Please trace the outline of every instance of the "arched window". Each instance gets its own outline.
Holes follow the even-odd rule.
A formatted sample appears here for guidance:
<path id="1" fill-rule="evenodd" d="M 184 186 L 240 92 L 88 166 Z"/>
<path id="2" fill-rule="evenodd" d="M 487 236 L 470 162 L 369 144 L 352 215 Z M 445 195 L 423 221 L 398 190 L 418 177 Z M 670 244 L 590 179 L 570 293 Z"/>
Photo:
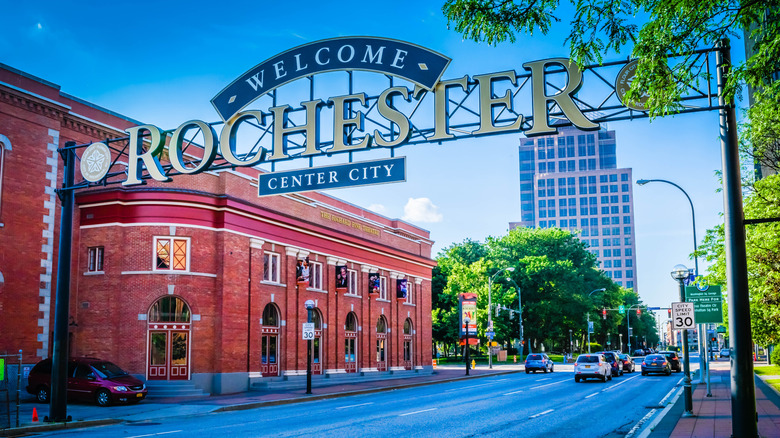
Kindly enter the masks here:
<path id="1" fill-rule="evenodd" d="M 7 151 L 11 151 L 11 144 L 9 139 L 5 135 L 0 134 L 0 219 L 2 216 L 2 205 L 4 173 L 5 162 L 7 161 L 6 158 Z"/>
<path id="2" fill-rule="evenodd" d="M 411 335 L 412 333 L 412 323 L 410 319 L 406 319 L 404 323 L 404 326 L 403 331 L 405 335 Z"/>
<path id="3" fill-rule="evenodd" d="M 173 322 L 190 323 L 190 310 L 188 305 L 180 298 L 173 296 L 166 296 L 156 301 L 152 306 L 149 312 L 148 318 L 149 322 Z"/>
<path id="4" fill-rule="evenodd" d="M 385 319 L 384 316 L 380 316 L 377 322 L 377 333 L 386 333 L 387 331 L 387 324 Z"/>
<path id="5" fill-rule="evenodd" d="M 315 330 L 321 330 L 322 328 L 322 320 L 321 315 L 318 309 L 316 309 L 316 308 L 312 310 L 312 321 L 314 324 Z"/>
<path id="6" fill-rule="evenodd" d="M 269 326 L 278 327 L 279 323 L 278 312 L 274 304 L 269 303 L 269 304 L 265 306 L 263 313 L 262 320 L 264 326 Z"/>
<path id="7" fill-rule="evenodd" d="M 351 311 L 347 316 L 345 330 L 351 332 L 356 332 L 357 330 L 357 322 L 355 314 Z"/>

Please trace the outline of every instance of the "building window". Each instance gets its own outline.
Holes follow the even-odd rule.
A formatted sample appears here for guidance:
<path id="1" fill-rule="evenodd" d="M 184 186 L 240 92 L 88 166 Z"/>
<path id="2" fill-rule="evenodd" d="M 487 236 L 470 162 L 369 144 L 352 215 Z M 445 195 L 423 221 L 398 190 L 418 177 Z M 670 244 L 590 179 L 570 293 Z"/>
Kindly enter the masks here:
<path id="1" fill-rule="evenodd" d="M 264 253 L 263 272 L 263 280 L 268 282 L 279 283 L 280 281 L 280 255 L 276 253 Z"/>
<path id="2" fill-rule="evenodd" d="M 620 271 L 615 271 L 614 274 L 614 278 L 622 278 L 622 272 Z"/>
<path id="3" fill-rule="evenodd" d="M 626 287 L 630 289 L 632 289 L 634 286 L 634 282 L 632 281 L 627 281 L 626 283 Z"/>
<path id="4" fill-rule="evenodd" d="M 613 250 L 613 256 L 616 257 L 620 257 L 621 253 L 621 250 L 618 248 L 617 248 Z"/>
<path id="5" fill-rule="evenodd" d="M 189 244 L 189 239 L 185 238 L 163 237 L 155 237 L 155 259 L 156 257 L 155 268 L 156 271 L 187 271 L 189 254 L 188 248 Z"/>
<path id="6" fill-rule="evenodd" d="M 412 304 L 414 303 L 413 298 L 413 283 L 411 280 L 407 282 L 407 294 L 405 303 L 408 304 Z"/>
<path id="7" fill-rule="evenodd" d="M 323 285 L 322 264 L 317 262 L 310 262 L 309 267 L 310 271 L 309 278 L 309 287 L 314 289 L 323 290 Z"/>
<path id="8" fill-rule="evenodd" d="M 103 272 L 104 251 L 104 247 L 100 246 L 101 247 L 92 247 L 88 248 L 88 263 L 87 272 Z"/>
<path id="9" fill-rule="evenodd" d="M 348 289 L 347 293 L 353 295 L 358 295 L 357 272 L 356 270 L 348 270 Z"/>
<path id="10" fill-rule="evenodd" d="M 631 223 L 630 218 L 630 216 L 624 216 L 623 219 L 623 223 L 625 224 L 629 224 Z"/>
<path id="11" fill-rule="evenodd" d="M 380 290 L 379 297 L 380 299 L 387 300 L 387 278 L 383 276 L 381 277 L 380 278 Z"/>
<path id="12" fill-rule="evenodd" d="M 625 262 L 625 266 L 628 267 L 633 267 L 633 259 L 626 259 Z"/>

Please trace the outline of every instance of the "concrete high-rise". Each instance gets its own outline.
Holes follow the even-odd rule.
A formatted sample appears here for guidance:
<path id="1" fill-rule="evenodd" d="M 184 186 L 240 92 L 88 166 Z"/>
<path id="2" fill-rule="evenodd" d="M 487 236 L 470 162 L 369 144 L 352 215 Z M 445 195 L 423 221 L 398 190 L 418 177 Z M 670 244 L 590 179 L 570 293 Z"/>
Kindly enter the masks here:
<path id="1" fill-rule="evenodd" d="M 615 132 L 603 128 L 598 131 L 583 131 L 573 127 L 558 127 L 558 134 L 521 140 L 519 148 L 521 221 L 510 223 L 510 228 L 520 227 L 541 228 L 557 227 L 575 232 L 581 240 L 589 245 L 589 249 L 599 260 L 601 269 L 619 285 L 638 291 L 636 279 L 636 258 L 632 180 L 632 168 L 617 168 L 616 143 Z"/>

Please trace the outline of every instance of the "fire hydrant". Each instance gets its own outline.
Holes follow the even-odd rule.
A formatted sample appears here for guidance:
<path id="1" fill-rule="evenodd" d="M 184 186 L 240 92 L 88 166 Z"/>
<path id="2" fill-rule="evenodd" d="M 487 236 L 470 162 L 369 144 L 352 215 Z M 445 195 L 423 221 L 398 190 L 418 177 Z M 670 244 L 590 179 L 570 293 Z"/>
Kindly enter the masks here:
<path id="1" fill-rule="evenodd" d="M 513 355 L 514 363 L 518 362 L 517 361 L 517 356 L 515 355 Z"/>
<path id="2" fill-rule="evenodd" d="M 474 369 L 475 369 L 475 364 L 476 366 L 475 360 L 472 360 L 471 364 L 471 368 Z"/>

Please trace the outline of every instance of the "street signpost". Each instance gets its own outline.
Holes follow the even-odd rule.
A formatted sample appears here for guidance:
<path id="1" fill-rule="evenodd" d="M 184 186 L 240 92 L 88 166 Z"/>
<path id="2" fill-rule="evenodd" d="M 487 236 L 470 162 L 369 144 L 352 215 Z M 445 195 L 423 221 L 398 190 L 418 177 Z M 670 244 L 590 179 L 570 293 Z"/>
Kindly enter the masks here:
<path id="1" fill-rule="evenodd" d="M 302 339 L 305 340 L 313 340 L 315 331 L 314 325 L 316 325 L 313 323 L 303 323 L 302 326 Z"/>
<path id="2" fill-rule="evenodd" d="M 620 305 L 618 309 L 619 310 L 619 314 L 625 314 L 625 305 Z"/>
<path id="3" fill-rule="evenodd" d="M 676 302 L 672 304 L 672 330 L 683 330 L 687 329 L 691 330 L 695 328 L 694 309 L 694 303 L 688 302 Z"/>
<path id="4" fill-rule="evenodd" d="M 711 323 L 722 323 L 723 321 L 721 285 L 705 285 L 703 286 L 698 285 L 685 287 L 686 301 L 694 303 L 694 316 L 696 323 L 700 324 Z"/>

